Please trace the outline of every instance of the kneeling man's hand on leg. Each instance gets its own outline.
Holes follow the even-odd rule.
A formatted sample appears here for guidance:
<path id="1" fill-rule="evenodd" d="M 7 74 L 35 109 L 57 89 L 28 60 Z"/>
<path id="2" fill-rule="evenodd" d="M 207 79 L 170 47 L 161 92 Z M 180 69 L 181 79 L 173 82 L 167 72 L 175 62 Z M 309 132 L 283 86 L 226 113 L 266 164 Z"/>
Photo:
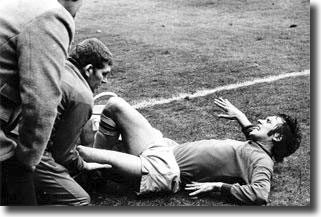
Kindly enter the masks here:
<path id="1" fill-rule="evenodd" d="M 108 169 L 112 168 L 112 166 L 108 164 L 103 164 L 91 162 L 85 162 L 84 160 L 84 169 L 89 170 L 104 169 Z"/>

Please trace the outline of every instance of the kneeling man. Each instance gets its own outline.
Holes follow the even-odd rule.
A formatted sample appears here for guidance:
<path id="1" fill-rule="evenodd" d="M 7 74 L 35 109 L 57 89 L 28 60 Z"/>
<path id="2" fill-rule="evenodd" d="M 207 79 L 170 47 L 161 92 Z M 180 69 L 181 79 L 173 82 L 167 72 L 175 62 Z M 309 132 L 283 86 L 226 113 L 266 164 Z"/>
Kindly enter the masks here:
<path id="1" fill-rule="evenodd" d="M 37 165 L 35 175 L 35 183 L 38 203 L 44 205 L 75 205 L 73 206 L 88 205 L 90 202 L 90 195 L 73 179 L 84 170 L 91 170 L 106 167 L 110 165 L 102 165 L 95 163 L 89 163 L 83 160 L 79 155 L 76 149 L 77 141 L 84 126 L 90 118 L 92 114 L 93 104 L 93 91 L 107 81 L 107 74 L 111 71 L 112 63 L 112 55 L 108 48 L 100 41 L 94 38 L 90 38 L 85 40 L 78 44 L 71 52 L 65 67 L 65 71 L 62 75 L 62 83 L 61 87 L 62 93 L 62 99 L 58 107 L 58 113 L 50 139 L 40 163 Z"/>

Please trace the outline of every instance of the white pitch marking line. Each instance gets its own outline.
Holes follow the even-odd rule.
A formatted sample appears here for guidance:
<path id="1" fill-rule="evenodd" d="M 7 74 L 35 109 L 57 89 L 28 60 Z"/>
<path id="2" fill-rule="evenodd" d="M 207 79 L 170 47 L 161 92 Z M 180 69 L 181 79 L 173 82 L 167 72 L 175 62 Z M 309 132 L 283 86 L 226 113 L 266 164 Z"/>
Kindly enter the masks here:
<path id="1" fill-rule="evenodd" d="M 310 75 L 310 70 L 306 70 L 299 72 L 295 72 L 277 75 L 272 76 L 268 76 L 263 78 L 256 79 L 249 81 L 221 86 L 213 89 L 210 89 L 200 90 L 192 94 L 183 93 L 168 99 L 163 98 L 146 100 L 146 101 L 137 102 L 133 107 L 137 109 L 145 108 L 163 104 L 169 103 L 187 98 L 194 98 L 206 96 L 220 91 L 227 90 L 235 89 L 249 86 L 261 83 L 269 83 L 286 78 L 292 77 L 305 76 Z M 95 105 L 93 111 L 93 115 L 100 115 L 104 107 L 104 105 Z"/>
<path id="2" fill-rule="evenodd" d="M 137 109 L 142 108 L 151 107 L 157 105 L 165 104 L 180 100 L 187 98 L 194 98 L 206 96 L 220 91 L 227 90 L 235 89 L 249 86 L 261 83 L 269 83 L 286 78 L 292 77 L 305 76 L 310 74 L 310 70 L 306 70 L 299 72 L 295 72 L 277 75 L 256 79 L 249 81 L 221 86 L 213 89 L 208 89 L 200 90 L 192 94 L 183 93 L 168 99 L 161 98 L 157 100 L 156 99 L 152 99 L 140 102 L 136 104 L 132 106 Z"/>

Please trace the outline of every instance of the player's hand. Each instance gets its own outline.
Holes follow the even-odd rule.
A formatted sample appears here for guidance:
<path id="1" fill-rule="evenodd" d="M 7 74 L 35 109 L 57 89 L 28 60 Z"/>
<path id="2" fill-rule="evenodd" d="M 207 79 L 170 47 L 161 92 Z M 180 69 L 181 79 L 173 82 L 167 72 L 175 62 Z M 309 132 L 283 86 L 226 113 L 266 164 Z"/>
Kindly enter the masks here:
<path id="1" fill-rule="evenodd" d="M 222 97 L 219 98 L 214 100 L 214 103 L 219 107 L 227 113 L 223 114 L 218 114 L 218 117 L 222 118 L 231 119 L 236 119 L 240 117 L 243 113 L 231 103 L 227 99 L 223 99 Z"/>
<path id="2" fill-rule="evenodd" d="M 84 169 L 87 170 L 105 169 L 109 169 L 113 167 L 112 166 L 108 164 L 103 164 L 91 162 L 85 162 L 84 160 Z"/>
<path id="3" fill-rule="evenodd" d="M 214 191 L 216 192 L 220 192 L 220 190 L 223 184 L 222 182 L 203 182 L 205 183 L 197 182 L 193 182 L 190 184 L 186 184 L 185 190 L 191 191 L 193 192 L 189 193 L 189 196 L 196 196 L 200 194 Z"/>

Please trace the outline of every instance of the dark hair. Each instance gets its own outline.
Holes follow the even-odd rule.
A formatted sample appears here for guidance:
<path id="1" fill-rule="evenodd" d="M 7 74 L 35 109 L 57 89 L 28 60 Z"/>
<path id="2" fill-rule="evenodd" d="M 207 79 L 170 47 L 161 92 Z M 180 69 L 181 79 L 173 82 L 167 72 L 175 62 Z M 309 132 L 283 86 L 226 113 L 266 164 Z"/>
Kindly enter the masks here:
<path id="1" fill-rule="evenodd" d="M 112 55 L 109 49 L 99 40 L 95 38 L 91 38 L 83 41 L 76 45 L 74 49 L 70 52 L 69 59 L 76 67 L 80 69 L 84 67 L 89 64 L 92 64 L 94 68 L 98 69 L 102 69 L 103 68 L 105 63 L 109 65 L 113 65 L 112 59 Z"/>
<path id="2" fill-rule="evenodd" d="M 282 137 L 281 141 L 273 141 L 274 144 L 272 150 L 272 155 L 274 158 L 276 162 L 282 162 L 284 158 L 292 154 L 299 148 L 301 140 L 301 134 L 299 126 L 297 122 L 297 119 L 285 114 L 278 114 L 278 116 L 284 120 L 284 123 L 268 133 L 271 135 L 275 133 L 279 133 Z"/>

